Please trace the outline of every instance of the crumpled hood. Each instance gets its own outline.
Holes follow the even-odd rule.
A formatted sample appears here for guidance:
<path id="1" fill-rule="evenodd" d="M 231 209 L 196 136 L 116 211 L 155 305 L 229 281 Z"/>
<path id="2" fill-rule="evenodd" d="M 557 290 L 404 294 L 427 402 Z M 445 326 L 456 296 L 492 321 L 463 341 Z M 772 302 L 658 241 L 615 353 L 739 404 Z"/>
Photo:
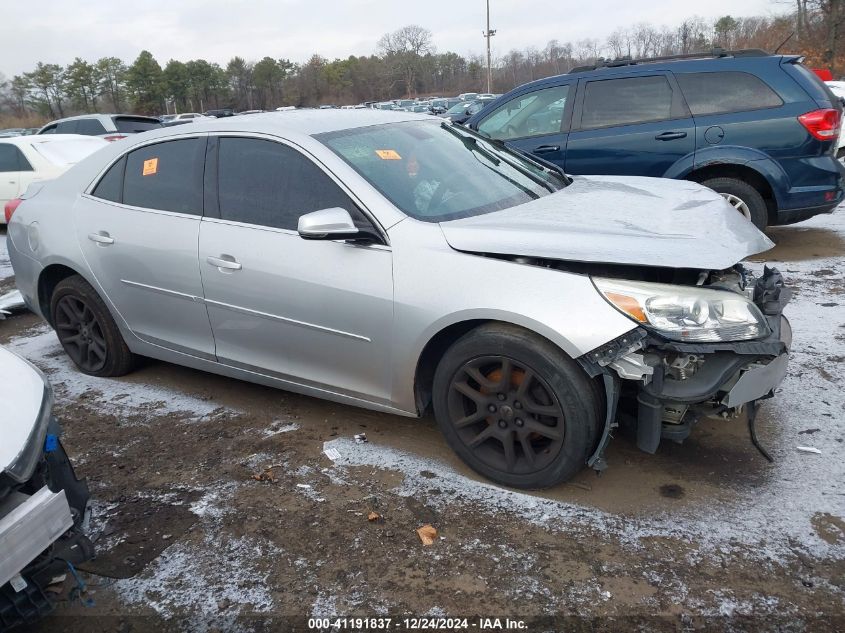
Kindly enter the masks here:
<path id="1" fill-rule="evenodd" d="M 522 205 L 478 216 L 440 223 L 448 244 L 459 251 L 538 257 L 570 261 L 721 270 L 729 267 L 748 256 L 770 249 L 775 245 L 718 194 L 694 182 L 657 178 L 606 176 L 574 176 L 571 185 L 555 193 Z"/>

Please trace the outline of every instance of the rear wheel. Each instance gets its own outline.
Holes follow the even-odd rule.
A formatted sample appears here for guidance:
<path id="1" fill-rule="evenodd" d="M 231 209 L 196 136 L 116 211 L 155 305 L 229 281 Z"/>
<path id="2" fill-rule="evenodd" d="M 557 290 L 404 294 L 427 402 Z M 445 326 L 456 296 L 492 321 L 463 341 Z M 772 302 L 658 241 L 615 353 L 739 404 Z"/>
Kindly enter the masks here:
<path id="1" fill-rule="evenodd" d="M 550 342 L 522 329 L 506 325 L 490 325 L 477 328 L 460 339 L 448 349 L 436 370 L 433 389 L 433 403 L 437 422 L 448 443 L 469 466 L 481 474 L 504 485 L 523 488 L 545 488 L 567 480 L 583 468 L 596 439 L 600 408 L 593 385 L 581 368 Z"/>
<path id="2" fill-rule="evenodd" d="M 135 364 L 135 358 L 127 346 L 105 304 L 93 288 L 78 274 L 58 282 L 51 298 L 51 320 L 60 342 L 65 351 L 81 371 L 90 375 L 106 377 L 120 376 L 130 372 Z"/>
<path id="3" fill-rule="evenodd" d="M 723 177 L 704 181 L 701 184 L 719 193 L 740 213 L 755 225 L 759 230 L 764 230 L 768 223 L 768 210 L 764 198 L 753 186 L 739 179 Z"/>

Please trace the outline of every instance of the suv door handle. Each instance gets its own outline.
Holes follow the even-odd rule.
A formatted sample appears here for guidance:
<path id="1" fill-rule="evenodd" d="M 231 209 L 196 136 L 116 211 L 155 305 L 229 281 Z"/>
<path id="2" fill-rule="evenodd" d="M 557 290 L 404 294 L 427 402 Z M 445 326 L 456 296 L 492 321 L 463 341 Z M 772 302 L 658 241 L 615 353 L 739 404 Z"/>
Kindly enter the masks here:
<path id="1" fill-rule="evenodd" d="M 238 262 L 232 256 L 224 254 L 218 257 L 208 256 L 206 260 L 208 264 L 217 268 L 222 272 L 229 271 L 236 271 L 242 269 L 242 265 Z"/>
<path id="2" fill-rule="evenodd" d="M 88 233 L 88 239 L 96 243 L 101 246 L 107 246 L 113 244 L 115 240 L 110 236 L 108 232 L 104 231 L 98 231 L 97 233 Z"/>
<path id="3" fill-rule="evenodd" d="M 541 145 L 533 149 L 533 153 L 538 153 L 538 154 L 555 152 L 560 150 L 560 146 L 556 145 Z"/>
<path id="4" fill-rule="evenodd" d="M 664 132 L 659 134 L 654 137 L 656 140 L 665 141 L 680 139 L 688 137 L 686 132 Z"/>

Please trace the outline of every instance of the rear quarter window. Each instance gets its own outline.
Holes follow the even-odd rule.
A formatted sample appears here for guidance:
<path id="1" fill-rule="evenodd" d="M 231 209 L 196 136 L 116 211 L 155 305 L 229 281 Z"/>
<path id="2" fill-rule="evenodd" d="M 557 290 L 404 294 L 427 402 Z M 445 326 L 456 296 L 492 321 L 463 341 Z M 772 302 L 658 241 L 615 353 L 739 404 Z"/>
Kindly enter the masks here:
<path id="1" fill-rule="evenodd" d="M 728 71 L 724 72 L 683 73 L 675 75 L 693 116 L 728 113 L 771 108 L 783 105 L 782 99 L 764 82 L 756 76 L 745 72 Z"/>

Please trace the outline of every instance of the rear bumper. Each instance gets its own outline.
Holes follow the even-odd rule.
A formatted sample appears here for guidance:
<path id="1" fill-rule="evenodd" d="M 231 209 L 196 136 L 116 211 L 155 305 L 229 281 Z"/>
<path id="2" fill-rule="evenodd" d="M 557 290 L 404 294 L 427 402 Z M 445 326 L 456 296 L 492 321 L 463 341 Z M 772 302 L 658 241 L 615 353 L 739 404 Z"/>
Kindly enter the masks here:
<path id="1" fill-rule="evenodd" d="M 781 210 L 777 212 L 775 225 L 787 225 L 803 221 L 820 214 L 828 214 L 833 213 L 842 200 L 838 201 L 824 204 L 819 206 L 795 209 L 787 210 Z"/>

